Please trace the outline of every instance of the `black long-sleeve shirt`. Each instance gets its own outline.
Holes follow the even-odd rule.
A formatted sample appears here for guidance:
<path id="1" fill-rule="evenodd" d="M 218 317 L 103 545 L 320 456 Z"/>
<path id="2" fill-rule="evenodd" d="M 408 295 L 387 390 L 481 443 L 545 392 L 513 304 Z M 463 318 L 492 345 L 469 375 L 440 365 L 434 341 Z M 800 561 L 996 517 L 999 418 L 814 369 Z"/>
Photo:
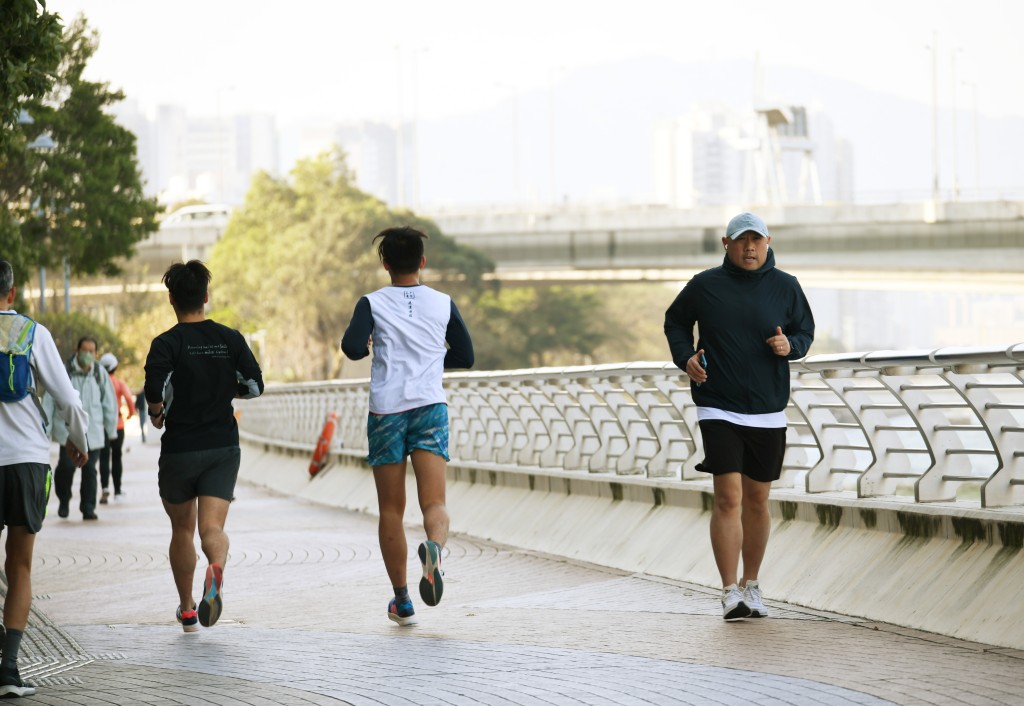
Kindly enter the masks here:
<path id="1" fill-rule="evenodd" d="M 211 320 L 197 322 L 180 323 L 153 340 L 145 365 L 145 396 L 148 403 L 164 402 L 165 430 L 161 442 L 162 453 L 175 453 L 238 446 L 238 430 L 231 401 L 236 398 L 253 398 L 263 393 L 264 385 L 260 368 L 242 333 Z"/>

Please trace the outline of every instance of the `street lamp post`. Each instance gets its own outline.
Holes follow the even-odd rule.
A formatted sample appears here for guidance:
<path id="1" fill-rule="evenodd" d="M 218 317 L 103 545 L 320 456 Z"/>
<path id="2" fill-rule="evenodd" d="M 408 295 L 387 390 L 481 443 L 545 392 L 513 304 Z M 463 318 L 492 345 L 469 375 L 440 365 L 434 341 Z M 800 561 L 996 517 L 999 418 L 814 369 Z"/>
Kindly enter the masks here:
<path id="1" fill-rule="evenodd" d="M 493 85 L 499 89 L 508 90 L 511 102 L 511 125 L 512 191 L 517 207 L 521 201 L 520 178 L 520 163 L 519 94 L 517 86 L 498 82 Z"/>
<path id="2" fill-rule="evenodd" d="M 956 59 L 957 55 L 962 49 L 958 47 L 951 50 L 950 58 L 951 66 L 951 89 L 952 111 L 952 132 L 953 136 L 952 153 L 953 189 L 953 201 L 959 200 L 960 192 L 959 173 L 957 111 L 956 89 L 957 85 L 956 72 Z"/>
<path id="3" fill-rule="evenodd" d="M 400 45 L 395 45 L 396 77 L 397 101 L 396 105 L 395 124 L 396 141 L 395 152 L 396 192 L 396 205 L 402 207 L 406 205 L 404 159 L 404 95 L 402 50 Z"/>
<path id="4" fill-rule="evenodd" d="M 70 263 L 68 255 L 66 253 L 63 258 L 64 280 L 64 310 L 65 314 L 70 314 Z"/>
<path id="5" fill-rule="evenodd" d="M 978 86 L 976 82 L 963 81 L 962 83 L 971 89 L 972 99 L 973 135 L 974 171 L 975 199 L 981 199 L 980 177 L 979 126 L 978 103 Z"/>
<path id="6" fill-rule="evenodd" d="M 30 151 L 48 152 L 56 147 L 56 143 L 52 139 L 49 134 L 44 132 L 25 146 Z M 40 309 L 40 313 L 45 313 L 45 302 L 46 272 L 45 265 L 40 265 L 39 271 Z M 22 110 L 19 116 L 19 124 L 32 124 L 34 121 L 27 111 Z M 48 224 L 47 215 L 41 204 L 38 207 L 44 217 L 44 223 Z M 66 307 L 70 305 L 66 303 Z"/>
<path id="7" fill-rule="evenodd" d="M 225 203 L 230 197 L 227 187 L 227 173 L 226 165 L 227 159 L 226 150 L 228 145 L 225 136 L 226 129 L 224 122 L 222 99 L 224 93 L 234 90 L 235 85 L 218 86 L 216 90 L 217 123 L 216 127 L 217 137 L 218 181 L 218 198 L 221 203 Z M 236 171 L 232 167 L 232 174 Z"/>
<path id="8" fill-rule="evenodd" d="M 933 204 L 937 205 L 940 199 L 939 160 L 938 115 L 938 39 L 937 32 L 933 32 L 933 42 L 928 48 L 931 52 L 932 98 L 932 166 L 933 170 L 932 181 L 932 194 Z"/>

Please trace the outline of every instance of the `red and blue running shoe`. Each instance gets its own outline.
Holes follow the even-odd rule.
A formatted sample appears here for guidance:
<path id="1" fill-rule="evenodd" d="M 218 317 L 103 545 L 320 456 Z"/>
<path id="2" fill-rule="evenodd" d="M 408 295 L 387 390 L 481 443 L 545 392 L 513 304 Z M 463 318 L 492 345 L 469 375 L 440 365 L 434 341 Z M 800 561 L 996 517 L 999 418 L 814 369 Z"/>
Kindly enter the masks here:
<path id="1" fill-rule="evenodd" d="M 212 627 L 219 619 L 222 609 L 223 575 L 223 568 L 218 564 L 214 563 L 208 567 L 204 584 L 203 596 L 198 607 L 198 621 L 205 627 Z"/>
<path id="2" fill-rule="evenodd" d="M 408 600 L 398 604 L 397 599 L 393 598 L 389 601 L 388 610 L 388 618 L 401 626 L 407 626 L 417 624 L 417 620 L 412 602 Z"/>
<path id="3" fill-rule="evenodd" d="M 420 594 L 424 602 L 429 606 L 436 606 L 440 602 L 443 592 L 443 572 L 441 568 L 441 546 L 436 542 L 428 540 L 419 545 L 418 555 L 423 567 L 423 574 L 419 586 Z"/>
<path id="4" fill-rule="evenodd" d="M 199 619 L 194 605 L 191 610 L 182 611 L 180 605 L 177 609 L 176 616 L 177 621 L 182 625 L 184 632 L 196 632 L 199 628 Z"/>

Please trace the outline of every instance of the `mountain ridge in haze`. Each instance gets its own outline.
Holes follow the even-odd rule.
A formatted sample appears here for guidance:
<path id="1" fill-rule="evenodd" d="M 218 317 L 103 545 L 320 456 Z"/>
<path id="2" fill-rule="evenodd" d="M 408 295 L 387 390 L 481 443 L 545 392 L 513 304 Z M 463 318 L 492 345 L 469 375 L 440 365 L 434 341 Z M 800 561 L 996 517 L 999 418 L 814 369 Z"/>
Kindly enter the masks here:
<path id="1" fill-rule="evenodd" d="M 608 201 L 651 202 L 654 197 L 654 131 L 658 123 L 682 116 L 696 104 L 721 103 L 738 110 L 751 110 L 754 98 L 754 61 L 683 64 L 655 56 L 578 69 L 560 75 L 552 91 L 527 91 L 487 109 L 441 120 L 421 121 L 417 127 L 418 194 L 420 203 L 470 205 L 522 202 Z M 855 194 L 866 200 L 916 200 L 929 196 L 932 183 L 931 106 L 846 81 L 791 67 L 768 67 L 764 71 L 766 93 L 782 105 L 802 105 L 819 109 L 833 122 L 835 136 L 852 144 Z M 1024 118 L 979 116 L 981 190 L 986 198 L 998 198 L 1000 189 L 1023 190 L 1024 172 L 1013 156 L 1024 154 Z M 960 193 L 969 197 L 976 187 L 973 112 L 963 105 L 956 111 Z M 952 189 L 952 110 L 940 111 L 940 185 L 945 192 Z M 549 149 L 553 132 L 555 151 Z"/>

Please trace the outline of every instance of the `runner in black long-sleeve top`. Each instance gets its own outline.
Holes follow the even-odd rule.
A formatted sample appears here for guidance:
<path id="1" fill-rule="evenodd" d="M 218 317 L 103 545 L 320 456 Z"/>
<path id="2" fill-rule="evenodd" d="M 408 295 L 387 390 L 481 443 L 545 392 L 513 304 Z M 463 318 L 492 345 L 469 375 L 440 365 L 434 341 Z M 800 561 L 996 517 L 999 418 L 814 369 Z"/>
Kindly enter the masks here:
<path id="1" fill-rule="evenodd" d="M 167 427 L 162 437 L 158 479 L 161 498 L 172 525 L 170 560 L 179 599 L 177 618 L 187 633 L 216 623 L 222 611 L 223 573 L 230 543 L 224 527 L 240 464 L 239 436 L 231 400 L 259 396 L 264 388 L 261 370 L 242 334 L 235 330 L 205 318 L 204 307 L 208 300 L 209 270 L 197 260 L 172 265 L 163 277 L 179 324 L 153 340 L 146 362 L 145 394 L 150 418 L 155 428 Z M 203 551 L 209 562 L 198 612 L 193 601 L 192 585 L 196 563 L 194 536 L 198 525 Z"/>

